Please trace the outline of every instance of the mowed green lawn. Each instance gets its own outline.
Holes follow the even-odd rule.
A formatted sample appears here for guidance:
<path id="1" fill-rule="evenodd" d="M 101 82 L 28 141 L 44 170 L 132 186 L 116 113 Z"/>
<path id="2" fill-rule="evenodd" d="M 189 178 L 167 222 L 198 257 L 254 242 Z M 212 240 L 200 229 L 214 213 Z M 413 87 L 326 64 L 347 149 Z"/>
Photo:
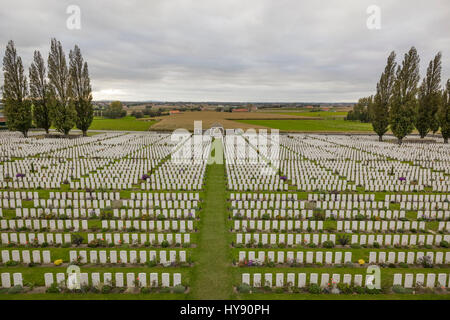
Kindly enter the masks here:
<path id="1" fill-rule="evenodd" d="M 90 130 L 117 130 L 122 131 L 120 130 L 131 131 L 146 131 L 157 121 L 151 120 L 140 120 L 130 116 L 127 116 L 122 118 L 116 119 L 110 119 L 95 117 L 89 129 Z"/>
<path id="2" fill-rule="evenodd" d="M 372 131 L 372 127 L 370 123 L 363 123 L 355 121 L 337 120 L 292 120 L 235 120 L 242 123 L 243 123 L 261 126 L 287 131 L 314 132 L 368 132 Z"/>

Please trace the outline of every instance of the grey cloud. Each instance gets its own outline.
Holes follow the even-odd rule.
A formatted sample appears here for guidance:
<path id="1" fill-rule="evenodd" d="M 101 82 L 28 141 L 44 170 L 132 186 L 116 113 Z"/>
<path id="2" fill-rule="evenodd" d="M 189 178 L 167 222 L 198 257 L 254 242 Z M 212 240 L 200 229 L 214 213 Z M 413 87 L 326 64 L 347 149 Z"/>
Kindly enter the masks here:
<path id="1" fill-rule="evenodd" d="M 0 49 L 3 54 L 8 39 L 13 39 L 27 67 L 30 63 L 33 51 L 38 48 L 46 57 L 51 37 L 55 37 L 62 42 L 67 53 L 77 43 L 89 64 L 95 99 L 164 100 L 300 101 L 353 101 L 362 96 L 372 94 L 389 52 L 395 49 L 399 61 L 410 46 L 415 45 L 421 57 L 421 73 L 425 73 L 427 64 L 437 51 L 443 52 L 443 79 L 450 78 L 449 0 L 410 1 L 366 0 L 333 1 L 259 0 L 237 1 L 203 0 L 97 1 L 1 0 L 0 19 Z M 81 7 L 82 30 L 67 30 L 66 25 L 66 9 L 71 3 Z M 366 29 L 367 7 L 373 4 L 381 6 L 381 30 Z"/>

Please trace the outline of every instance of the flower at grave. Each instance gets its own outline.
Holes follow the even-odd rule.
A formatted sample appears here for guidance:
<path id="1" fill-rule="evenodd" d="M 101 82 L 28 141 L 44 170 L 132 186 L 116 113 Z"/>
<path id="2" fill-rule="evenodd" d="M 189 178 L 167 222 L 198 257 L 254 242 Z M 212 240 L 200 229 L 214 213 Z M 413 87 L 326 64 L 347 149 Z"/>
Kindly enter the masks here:
<path id="1" fill-rule="evenodd" d="M 359 265 L 364 265 L 365 263 L 366 262 L 362 259 L 359 259 L 358 261 Z"/>
<path id="2" fill-rule="evenodd" d="M 62 259 L 58 259 L 54 261 L 54 265 L 57 266 L 61 265 L 63 262 L 63 260 Z"/>
<path id="3" fill-rule="evenodd" d="M 399 180 L 402 181 L 406 181 L 406 178 L 404 177 L 399 177 Z"/>
<path id="4" fill-rule="evenodd" d="M 287 177 L 283 175 L 284 176 L 280 176 L 280 179 L 285 181 L 286 179 L 287 181 Z"/>

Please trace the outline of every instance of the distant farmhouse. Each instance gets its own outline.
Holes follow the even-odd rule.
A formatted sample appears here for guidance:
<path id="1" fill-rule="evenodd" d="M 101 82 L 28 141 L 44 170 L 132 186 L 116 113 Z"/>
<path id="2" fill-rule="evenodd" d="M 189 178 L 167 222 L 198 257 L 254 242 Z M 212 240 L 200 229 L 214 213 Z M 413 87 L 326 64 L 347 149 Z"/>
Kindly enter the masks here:
<path id="1" fill-rule="evenodd" d="M 248 105 L 245 107 L 233 107 L 231 111 L 234 112 L 253 112 L 257 111 L 258 108 L 256 106 L 252 105 Z"/>

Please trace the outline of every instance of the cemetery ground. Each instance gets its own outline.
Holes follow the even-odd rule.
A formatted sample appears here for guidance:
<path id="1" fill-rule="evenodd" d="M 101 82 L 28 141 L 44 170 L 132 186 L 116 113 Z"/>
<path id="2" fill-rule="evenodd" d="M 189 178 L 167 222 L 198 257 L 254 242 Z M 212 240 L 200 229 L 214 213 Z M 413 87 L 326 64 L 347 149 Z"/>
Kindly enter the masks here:
<path id="1" fill-rule="evenodd" d="M 66 141 L 48 138 L 21 138 L 19 134 L 0 133 L 0 275 L 0 299 L 273 299 L 449 299 L 450 251 L 448 247 L 450 232 L 450 149 L 441 143 L 396 145 L 378 142 L 376 136 L 346 136 L 293 134 L 280 136 L 280 149 L 274 154 L 255 144 L 252 155 L 261 159 L 256 163 L 234 163 L 232 151 L 236 140 L 224 139 L 224 164 L 207 164 L 207 160 L 215 156 L 211 137 L 205 136 L 202 146 L 193 146 L 195 162 L 177 163 L 174 151 L 191 141 L 192 137 L 174 143 L 169 134 L 148 132 L 144 133 L 108 132 Z M 83 289 L 73 292 L 66 288 L 66 269 L 71 264 L 81 266 Z M 368 289 L 367 266 L 381 267 L 381 290 Z M 265 175 L 263 169 L 271 168 L 274 155 L 282 161 L 276 174 Z M 243 135 L 236 139 L 247 146 L 253 143 Z"/>

